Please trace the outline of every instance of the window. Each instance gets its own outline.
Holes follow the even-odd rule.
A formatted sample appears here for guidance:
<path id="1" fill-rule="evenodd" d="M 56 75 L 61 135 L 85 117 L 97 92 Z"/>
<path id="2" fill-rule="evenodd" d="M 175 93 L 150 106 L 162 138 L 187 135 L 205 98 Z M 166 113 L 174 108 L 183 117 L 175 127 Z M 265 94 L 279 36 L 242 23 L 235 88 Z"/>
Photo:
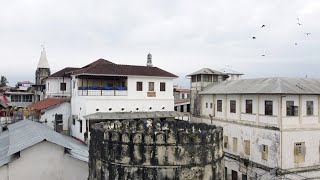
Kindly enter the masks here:
<path id="1" fill-rule="evenodd" d="M 149 82 L 149 91 L 154 91 L 154 82 Z"/>
<path id="2" fill-rule="evenodd" d="M 192 76 L 191 75 L 192 82 L 196 82 L 196 75 Z"/>
<path id="3" fill-rule="evenodd" d="M 66 83 L 60 83 L 60 90 L 62 91 L 66 91 Z"/>
<path id="4" fill-rule="evenodd" d="M 200 74 L 198 75 L 197 76 L 197 82 L 201 82 L 201 74 Z"/>
<path id="5" fill-rule="evenodd" d="M 222 112 L 222 100 L 217 100 L 217 110 L 218 112 Z"/>
<path id="6" fill-rule="evenodd" d="M 225 180 L 229 179 L 228 178 L 228 172 L 227 167 L 225 167 L 225 171 L 224 172 L 225 176 Z"/>
<path id="7" fill-rule="evenodd" d="M 182 93 L 182 98 L 180 99 L 185 99 L 185 95 L 186 94 Z"/>
<path id="8" fill-rule="evenodd" d="M 203 81 L 206 82 L 212 82 L 212 75 L 203 75 Z"/>
<path id="9" fill-rule="evenodd" d="M 11 102 L 21 102 L 21 95 L 11 95 Z"/>
<path id="10" fill-rule="evenodd" d="M 294 101 L 286 101 L 286 115 L 289 116 L 298 116 L 298 106 L 294 106 Z"/>
<path id="11" fill-rule="evenodd" d="M 32 102 L 32 98 L 33 100 L 32 95 L 20 95 L 22 96 L 18 95 L 19 96 L 21 97 L 17 99 L 19 100 L 19 99 L 21 100 L 16 102 Z"/>
<path id="12" fill-rule="evenodd" d="M 262 159 L 267 161 L 268 159 L 268 146 L 266 145 L 261 145 L 262 151 Z"/>
<path id="13" fill-rule="evenodd" d="M 238 180 L 238 175 L 237 171 L 232 170 L 232 180 Z"/>
<path id="14" fill-rule="evenodd" d="M 246 155 L 250 155 L 250 141 L 249 140 L 245 140 L 244 142 L 245 148 L 245 153 Z"/>
<path id="15" fill-rule="evenodd" d="M 141 82 L 137 82 L 137 86 L 136 87 L 137 91 L 143 91 L 143 83 Z"/>
<path id="16" fill-rule="evenodd" d="M 252 100 L 246 100 L 246 113 L 252 113 Z"/>
<path id="17" fill-rule="evenodd" d="M 273 115 L 273 101 L 265 101 L 265 115 Z"/>
<path id="18" fill-rule="evenodd" d="M 233 137 L 233 152 L 237 153 L 235 152 L 237 152 L 238 140 L 236 137 Z"/>
<path id="19" fill-rule="evenodd" d="M 297 163 L 304 162 L 305 160 L 305 149 L 306 151 L 305 143 L 303 142 L 297 142 L 299 143 L 295 143 L 294 146 L 294 162 Z"/>
<path id="20" fill-rule="evenodd" d="M 80 133 L 82 133 L 82 120 L 79 121 L 80 125 Z"/>
<path id="21" fill-rule="evenodd" d="M 213 105 L 214 104 L 210 103 L 210 107 L 212 110 Z"/>
<path id="22" fill-rule="evenodd" d="M 314 114 L 313 109 L 314 111 L 313 101 L 308 101 L 306 102 L 306 106 L 307 110 L 306 108 L 307 116 L 313 116 Z"/>
<path id="23" fill-rule="evenodd" d="M 243 174 L 242 175 L 242 180 L 247 180 L 247 175 Z"/>
<path id="24" fill-rule="evenodd" d="M 166 83 L 165 82 L 161 82 L 160 85 L 160 91 L 166 91 Z"/>
<path id="25" fill-rule="evenodd" d="M 230 100 L 230 113 L 236 113 L 236 101 L 234 100 Z"/>
<path id="26" fill-rule="evenodd" d="M 73 117 L 72 124 L 75 125 L 76 119 L 75 121 L 75 117 L 74 119 Z"/>
<path id="27" fill-rule="evenodd" d="M 229 147 L 228 140 L 228 136 L 224 136 L 224 148 L 228 149 Z"/>
<path id="28" fill-rule="evenodd" d="M 208 103 L 206 103 L 206 108 L 208 108 Z"/>

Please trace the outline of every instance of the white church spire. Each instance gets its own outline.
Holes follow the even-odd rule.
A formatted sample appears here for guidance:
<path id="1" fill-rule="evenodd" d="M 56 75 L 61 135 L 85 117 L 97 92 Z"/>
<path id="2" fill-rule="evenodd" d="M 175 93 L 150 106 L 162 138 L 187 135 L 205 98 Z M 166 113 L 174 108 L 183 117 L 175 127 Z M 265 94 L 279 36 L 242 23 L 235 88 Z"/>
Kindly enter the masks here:
<path id="1" fill-rule="evenodd" d="M 42 45 L 42 49 L 40 59 L 37 67 L 38 69 L 41 68 L 45 68 L 49 69 L 50 68 L 49 65 L 46 55 L 45 49 L 44 45 Z"/>
<path id="2" fill-rule="evenodd" d="M 152 61 L 152 55 L 149 53 L 147 56 L 147 62 L 146 66 L 151 67 L 153 66 Z"/>

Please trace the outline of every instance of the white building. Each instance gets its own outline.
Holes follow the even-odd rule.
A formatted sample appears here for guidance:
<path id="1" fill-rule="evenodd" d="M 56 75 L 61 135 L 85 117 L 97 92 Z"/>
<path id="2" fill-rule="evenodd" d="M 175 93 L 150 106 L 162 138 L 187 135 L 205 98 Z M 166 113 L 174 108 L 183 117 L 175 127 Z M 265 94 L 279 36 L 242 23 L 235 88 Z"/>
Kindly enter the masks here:
<path id="1" fill-rule="evenodd" d="M 30 110 L 30 115 L 29 119 L 37 120 L 38 121 L 45 124 L 49 127 L 57 132 L 68 132 L 69 128 L 69 119 L 71 119 L 71 110 L 70 99 L 68 98 L 47 98 L 45 99 L 37 102 L 27 107 L 28 110 Z"/>
<path id="2" fill-rule="evenodd" d="M 46 97 L 71 97 L 71 114 L 72 116 L 70 126 L 72 136 L 82 141 L 86 141 L 88 136 L 84 133 L 88 131 L 87 122 L 84 118 L 84 116 L 98 112 L 115 112 L 170 111 L 174 111 L 173 80 L 176 76 L 157 67 L 152 66 L 151 55 L 148 55 L 148 66 L 121 65 L 102 59 L 96 61 L 81 68 L 64 69 L 47 78 L 46 83 Z"/>
<path id="3" fill-rule="evenodd" d="M 226 179 L 245 179 L 249 178 L 258 179 L 270 179 L 274 177 L 286 179 L 304 179 L 309 178 L 320 179 L 320 117 L 319 113 L 320 93 L 320 79 L 288 78 L 265 78 L 263 79 L 249 79 L 233 81 L 226 81 L 210 86 L 200 93 L 201 97 L 201 116 L 203 121 L 224 127 L 225 174 Z"/>
<path id="4" fill-rule="evenodd" d="M 46 126 L 39 123 L 27 120 L 23 120 L 8 126 L 8 130 L 0 133 L 0 179 L 3 180 L 53 180 L 86 180 L 88 177 L 88 147 L 73 139 L 55 132 Z"/>

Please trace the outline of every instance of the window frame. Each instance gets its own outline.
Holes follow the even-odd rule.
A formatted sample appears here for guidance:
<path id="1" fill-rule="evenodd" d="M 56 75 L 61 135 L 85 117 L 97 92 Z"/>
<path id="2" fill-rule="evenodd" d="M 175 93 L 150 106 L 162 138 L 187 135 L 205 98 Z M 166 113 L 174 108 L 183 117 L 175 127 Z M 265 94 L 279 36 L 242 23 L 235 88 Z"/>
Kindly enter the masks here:
<path id="1" fill-rule="evenodd" d="M 165 92 L 166 90 L 166 83 L 164 82 L 160 82 L 160 91 Z"/>
<path id="2" fill-rule="evenodd" d="M 64 82 L 60 83 L 60 91 L 66 91 L 66 84 L 67 83 Z"/>
<path id="3" fill-rule="evenodd" d="M 251 100 L 246 100 L 246 113 L 248 114 L 252 114 L 253 110 L 252 111 L 253 105 L 253 101 Z M 252 103 L 249 103 L 250 102 Z"/>
<path id="4" fill-rule="evenodd" d="M 250 140 L 244 140 L 244 150 L 246 155 L 250 155 Z"/>
<path id="5" fill-rule="evenodd" d="M 314 116 L 314 101 L 306 101 L 306 115 L 309 116 Z M 312 104 L 309 104 L 310 103 Z M 310 106 L 312 107 L 309 107 Z"/>
<path id="6" fill-rule="evenodd" d="M 265 115 L 272 116 L 273 114 L 273 101 L 271 100 L 265 100 L 265 109 L 264 107 L 265 111 Z M 269 103 L 271 104 L 268 104 Z"/>
<path id="7" fill-rule="evenodd" d="M 223 104 L 222 100 L 217 100 L 217 112 L 222 112 L 222 102 Z"/>
<path id="8" fill-rule="evenodd" d="M 230 102 L 230 113 L 236 113 L 236 100 L 230 100 L 229 104 Z"/>
<path id="9" fill-rule="evenodd" d="M 148 91 L 153 91 L 151 92 L 155 91 L 154 82 L 148 82 Z"/>
<path id="10" fill-rule="evenodd" d="M 143 91 L 143 82 L 141 81 L 137 81 L 136 84 L 136 91 Z"/>

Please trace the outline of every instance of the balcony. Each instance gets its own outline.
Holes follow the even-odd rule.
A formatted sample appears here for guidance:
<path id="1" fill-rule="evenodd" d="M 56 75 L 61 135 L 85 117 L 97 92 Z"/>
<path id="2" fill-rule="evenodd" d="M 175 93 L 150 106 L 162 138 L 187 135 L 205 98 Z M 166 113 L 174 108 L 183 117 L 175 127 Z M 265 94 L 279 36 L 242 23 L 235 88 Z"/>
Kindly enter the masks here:
<path id="1" fill-rule="evenodd" d="M 87 76 L 82 76 L 78 77 L 78 96 L 127 96 L 127 77 L 123 77 L 117 76 L 118 77 L 102 76 L 91 76 L 85 75 Z"/>

